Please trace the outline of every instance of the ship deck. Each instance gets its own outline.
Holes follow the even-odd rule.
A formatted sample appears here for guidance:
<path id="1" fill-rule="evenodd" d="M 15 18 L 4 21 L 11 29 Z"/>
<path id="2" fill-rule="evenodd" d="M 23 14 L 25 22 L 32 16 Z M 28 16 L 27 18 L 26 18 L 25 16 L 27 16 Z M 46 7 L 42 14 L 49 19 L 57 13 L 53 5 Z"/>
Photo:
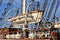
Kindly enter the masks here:
<path id="1" fill-rule="evenodd" d="M 0 39 L 1 40 L 51 40 L 49 39 Z"/>

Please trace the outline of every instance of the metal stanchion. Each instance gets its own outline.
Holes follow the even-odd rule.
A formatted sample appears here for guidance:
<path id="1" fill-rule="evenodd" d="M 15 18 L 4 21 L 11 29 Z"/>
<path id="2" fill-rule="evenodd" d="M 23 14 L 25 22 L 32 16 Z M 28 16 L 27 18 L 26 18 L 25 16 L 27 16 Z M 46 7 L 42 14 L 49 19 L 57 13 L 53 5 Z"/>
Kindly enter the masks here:
<path id="1" fill-rule="evenodd" d="M 37 40 L 37 29 L 36 31 L 36 40 Z"/>

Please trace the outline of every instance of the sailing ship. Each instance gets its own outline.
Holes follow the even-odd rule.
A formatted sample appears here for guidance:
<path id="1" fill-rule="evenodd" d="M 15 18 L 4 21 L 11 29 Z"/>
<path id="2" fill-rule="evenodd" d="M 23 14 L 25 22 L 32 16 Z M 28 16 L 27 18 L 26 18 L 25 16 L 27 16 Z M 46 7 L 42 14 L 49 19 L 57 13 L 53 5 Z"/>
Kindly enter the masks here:
<path id="1" fill-rule="evenodd" d="M 38 6 L 39 7 L 39 2 L 36 2 L 37 8 L 36 10 L 33 9 L 33 11 L 30 12 L 30 11 L 27 10 L 31 4 L 34 3 L 34 0 L 33 0 L 33 2 L 32 2 L 27 6 L 27 9 L 26 9 L 26 5 L 25 5 L 26 4 L 26 0 L 23 0 L 22 4 L 23 6 L 22 6 L 22 14 L 20 16 L 15 16 L 15 17 L 10 18 L 7 21 L 9 21 L 12 22 L 11 27 L 10 28 L 6 28 L 6 27 L 5 28 L 0 28 L 0 39 L 5 40 L 5 39 L 8 39 L 8 40 L 17 40 L 18 39 L 18 40 L 37 40 L 38 39 L 38 40 L 50 40 L 51 39 L 51 40 L 57 40 L 57 38 L 60 38 L 60 34 L 58 30 L 60 29 L 59 25 L 60 26 L 60 24 L 57 23 L 57 24 L 56 23 L 55 24 L 51 22 L 48 21 L 48 18 L 47 21 L 45 23 L 42 20 L 43 19 L 43 15 L 44 15 L 44 10 L 39 10 Z M 32 24 L 33 23 L 35 24 L 35 28 L 33 30 L 30 30 L 28 29 L 28 24 Z M 39 26 L 37 27 L 37 24 L 39 24 Z M 18 25 L 19 27 L 17 27 Z M 16 29 L 15 26 L 16 26 Z M 47 27 L 47 26 L 49 26 Z M 54 19 L 54 18 L 53 18 Z M 59 36 L 58 35 L 59 35 Z M 58 37 L 57 36 L 58 36 Z"/>

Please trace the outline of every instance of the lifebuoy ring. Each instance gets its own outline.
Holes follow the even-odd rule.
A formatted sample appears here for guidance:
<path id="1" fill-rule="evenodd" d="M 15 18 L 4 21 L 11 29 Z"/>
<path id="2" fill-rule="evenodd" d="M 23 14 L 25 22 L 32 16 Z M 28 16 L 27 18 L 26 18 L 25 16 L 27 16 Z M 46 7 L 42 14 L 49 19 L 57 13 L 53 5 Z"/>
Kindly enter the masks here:
<path id="1" fill-rule="evenodd" d="M 56 36 L 58 34 L 55 32 L 51 32 L 52 37 L 53 36 Z"/>

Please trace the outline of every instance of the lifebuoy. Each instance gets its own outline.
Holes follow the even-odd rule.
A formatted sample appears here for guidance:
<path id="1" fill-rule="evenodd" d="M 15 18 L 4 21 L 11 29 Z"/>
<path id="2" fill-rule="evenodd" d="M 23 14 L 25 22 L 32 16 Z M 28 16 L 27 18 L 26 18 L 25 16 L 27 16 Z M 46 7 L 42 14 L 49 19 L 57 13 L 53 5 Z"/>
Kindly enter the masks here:
<path id="1" fill-rule="evenodd" d="M 56 36 L 58 34 L 55 32 L 51 32 L 52 37 L 53 36 Z"/>

